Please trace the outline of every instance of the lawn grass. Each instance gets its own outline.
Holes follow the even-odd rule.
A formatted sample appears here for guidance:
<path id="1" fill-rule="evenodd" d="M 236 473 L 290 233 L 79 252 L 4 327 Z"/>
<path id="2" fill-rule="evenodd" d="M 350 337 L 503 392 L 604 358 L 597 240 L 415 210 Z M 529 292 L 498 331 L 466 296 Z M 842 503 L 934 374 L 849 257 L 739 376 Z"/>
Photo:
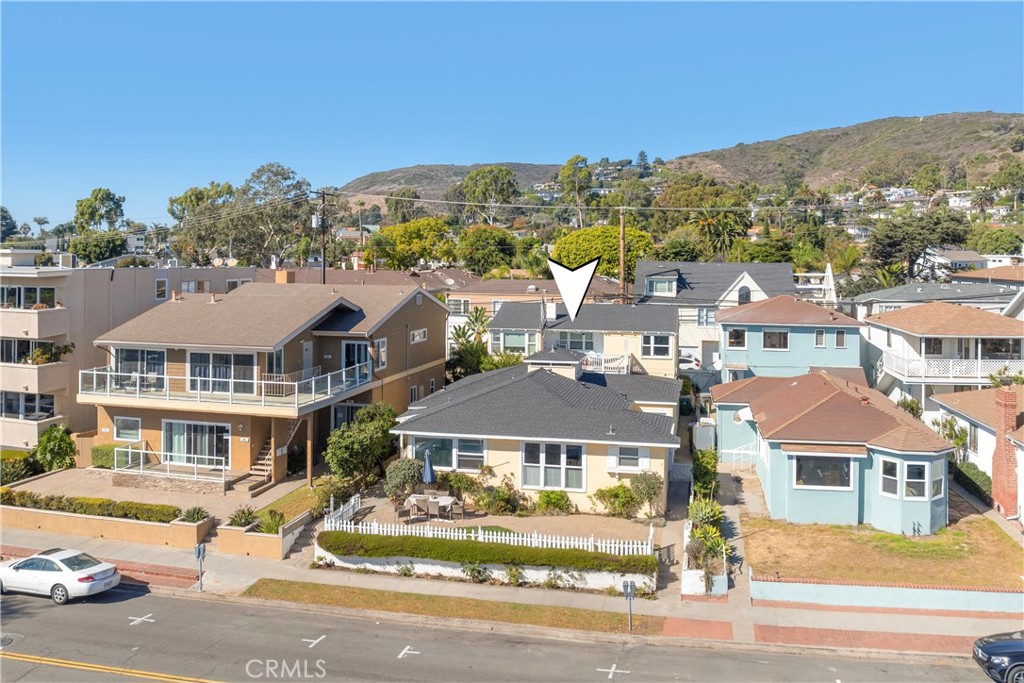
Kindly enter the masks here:
<path id="1" fill-rule="evenodd" d="M 434 616 L 445 618 L 489 621 L 611 633 L 627 633 L 626 615 L 584 609 L 487 601 L 478 599 L 436 596 L 271 579 L 259 579 L 243 593 L 244 597 L 278 600 L 296 603 Z M 649 635 L 662 634 L 666 618 L 642 615 L 633 615 L 634 633 Z"/>
<path id="2" fill-rule="evenodd" d="M 871 528 L 787 523 L 762 517 L 742 517 L 741 524 L 747 562 L 756 574 L 796 579 L 822 579 L 1020 589 L 1024 572 L 1024 553 L 1019 546 L 992 522 L 979 514 L 971 514 L 933 536 L 911 537 L 880 532 Z"/>
<path id="3" fill-rule="evenodd" d="M 258 510 L 256 514 L 261 515 L 272 508 L 284 514 L 285 519 L 289 521 L 309 511 L 315 500 L 314 490 L 303 484 L 294 490 Z M 314 486 L 316 486 L 320 478 L 314 480 Z"/>

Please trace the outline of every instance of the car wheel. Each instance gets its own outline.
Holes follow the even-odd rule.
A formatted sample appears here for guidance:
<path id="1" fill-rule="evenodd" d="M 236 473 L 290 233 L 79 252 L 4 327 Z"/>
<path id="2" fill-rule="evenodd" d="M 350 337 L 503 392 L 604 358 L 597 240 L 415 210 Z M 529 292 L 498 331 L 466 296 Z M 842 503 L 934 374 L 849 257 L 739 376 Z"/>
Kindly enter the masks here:
<path id="1" fill-rule="evenodd" d="M 51 590 L 51 597 L 54 603 L 58 605 L 62 605 L 68 602 L 69 598 L 69 594 L 66 588 L 60 584 L 55 584 Z"/>
<path id="2" fill-rule="evenodd" d="M 1024 683 L 1024 665 L 1019 665 L 1010 669 L 1007 674 L 1005 679 L 1006 683 Z"/>

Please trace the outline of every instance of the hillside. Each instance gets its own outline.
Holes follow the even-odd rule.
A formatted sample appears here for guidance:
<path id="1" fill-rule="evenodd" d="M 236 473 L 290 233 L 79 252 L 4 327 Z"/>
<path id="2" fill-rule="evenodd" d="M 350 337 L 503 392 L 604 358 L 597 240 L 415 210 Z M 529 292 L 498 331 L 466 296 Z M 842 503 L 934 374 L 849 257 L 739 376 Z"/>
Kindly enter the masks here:
<path id="1" fill-rule="evenodd" d="M 439 198 L 449 186 L 462 180 L 473 170 L 490 164 L 475 164 L 471 165 L 419 165 L 371 173 L 356 179 L 340 188 L 344 191 L 370 195 L 387 194 L 403 187 L 412 187 L 423 198 Z M 515 173 L 521 190 L 527 190 L 534 184 L 549 181 L 561 166 L 557 164 L 540 164 L 495 162 L 508 167 Z"/>
<path id="2" fill-rule="evenodd" d="M 806 132 L 770 141 L 758 142 L 678 157 L 667 163 L 672 169 L 683 171 L 699 170 L 729 182 L 748 180 L 763 185 L 782 185 L 787 177 L 798 174 L 813 188 L 842 181 L 857 181 L 862 171 L 871 164 L 905 165 L 914 167 L 931 162 L 966 161 L 984 153 L 990 159 L 971 163 L 971 174 L 994 170 L 1001 155 L 1009 154 L 1009 142 L 1012 135 L 1024 133 L 1024 115 L 984 112 L 946 114 L 923 117 L 897 117 L 875 120 L 850 126 Z"/>

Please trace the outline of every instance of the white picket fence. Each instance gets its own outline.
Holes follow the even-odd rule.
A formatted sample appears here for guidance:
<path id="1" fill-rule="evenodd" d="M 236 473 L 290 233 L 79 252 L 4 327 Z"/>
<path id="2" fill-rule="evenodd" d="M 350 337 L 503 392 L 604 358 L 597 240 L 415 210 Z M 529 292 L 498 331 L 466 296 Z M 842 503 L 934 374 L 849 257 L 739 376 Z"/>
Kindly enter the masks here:
<path id="1" fill-rule="evenodd" d="M 654 553 L 653 541 L 654 529 L 651 525 L 647 540 L 604 539 L 582 536 L 578 537 L 541 534 L 537 532 L 529 533 L 503 532 L 484 529 L 480 527 L 443 527 L 428 525 L 414 526 L 398 524 L 360 523 L 326 517 L 324 531 L 342 531 L 372 535 L 407 536 L 465 541 L 473 541 L 539 548 L 574 549 L 617 555 L 649 555 Z"/>
<path id="2" fill-rule="evenodd" d="M 330 511 L 325 514 L 324 523 L 325 530 L 334 530 L 330 525 L 349 522 L 362 506 L 361 503 L 361 496 L 357 493 L 348 501 L 335 511 L 333 495 L 331 498 L 330 505 Z"/>

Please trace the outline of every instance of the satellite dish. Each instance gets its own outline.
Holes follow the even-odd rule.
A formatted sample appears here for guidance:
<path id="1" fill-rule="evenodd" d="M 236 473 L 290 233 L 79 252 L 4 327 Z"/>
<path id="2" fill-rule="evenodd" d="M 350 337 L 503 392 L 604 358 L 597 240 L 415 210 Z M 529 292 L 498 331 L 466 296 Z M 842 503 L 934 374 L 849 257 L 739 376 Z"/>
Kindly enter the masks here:
<path id="1" fill-rule="evenodd" d="M 450 287 L 455 285 L 456 281 L 455 280 L 451 278 L 447 278 L 445 281 L 445 285 Z"/>
<path id="2" fill-rule="evenodd" d="M 226 263 L 229 267 L 233 267 L 237 265 L 238 261 L 237 259 L 233 258 L 229 258 Z"/>
<path id="3" fill-rule="evenodd" d="M 214 266 L 219 267 L 224 264 L 224 260 L 219 257 L 214 259 L 213 260 L 212 262 Z"/>

